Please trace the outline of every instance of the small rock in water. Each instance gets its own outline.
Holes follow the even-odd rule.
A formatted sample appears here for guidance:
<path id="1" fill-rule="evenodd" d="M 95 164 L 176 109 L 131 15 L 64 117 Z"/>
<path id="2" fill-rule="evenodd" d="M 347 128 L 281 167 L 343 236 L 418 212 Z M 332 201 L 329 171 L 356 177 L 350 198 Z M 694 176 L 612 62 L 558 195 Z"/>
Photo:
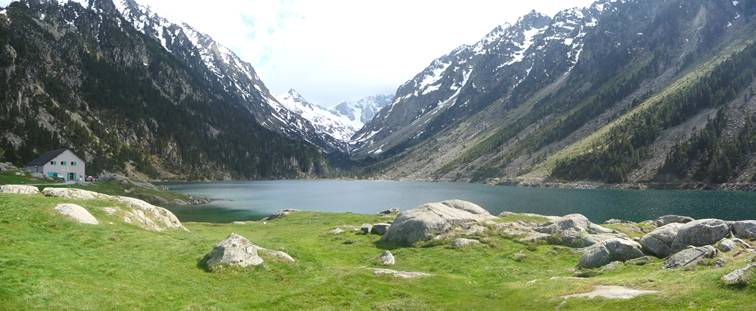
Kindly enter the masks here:
<path id="1" fill-rule="evenodd" d="M 395 258 L 391 252 L 387 250 L 385 250 L 379 258 L 379 261 L 384 265 L 394 265 L 395 263 Z"/>
<path id="2" fill-rule="evenodd" d="M 457 238 L 452 241 L 451 246 L 454 248 L 461 248 L 472 245 L 479 244 L 481 243 L 477 240 L 462 238 Z"/>
<path id="3" fill-rule="evenodd" d="M 749 264 L 742 268 L 733 271 L 723 276 L 722 280 L 725 285 L 731 285 L 729 286 L 738 285 L 746 285 L 752 281 L 754 277 L 754 272 L 756 269 L 756 264 Z"/>
<path id="4" fill-rule="evenodd" d="M 59 204 L 54 208 L 59 214 L 64 215 L 79 223 L 84 224 L 98 225 L 99 223 L 97 219 L 90 213 L 84 208 L 78 205 L 74 204 Z"/>
<path id="5" fill-rule="evenodd" d="M 697 264 L 701 261 L 706 258 L 711 258 L 717 255 L 718 252 L 717 249 L 710 245 L 699 247 L 691 247 L 683 250 L 669 257 L 665 263 L 665 268 L 669 269 L 674 268 L 683 267 L 687 267 L 692 266 Z"/>

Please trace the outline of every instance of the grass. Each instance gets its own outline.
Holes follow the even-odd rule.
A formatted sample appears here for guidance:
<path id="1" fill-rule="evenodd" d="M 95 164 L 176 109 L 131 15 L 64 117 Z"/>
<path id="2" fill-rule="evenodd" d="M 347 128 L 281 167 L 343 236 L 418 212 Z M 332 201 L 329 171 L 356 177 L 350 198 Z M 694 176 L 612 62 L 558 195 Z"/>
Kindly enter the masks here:
<path id="1" fill-rule="evenodd" d="M 152 233 L 123 223 L 100 210 L 115 203 L 104 201 L 74 201 L 48 197 L 0 194 L 0 310 L 54 309 L 221 310 L 254 309 L 279 310 L 544 310 L 559 308 L 563 310 L 721 310 L 752 309 L 756 304 L 756 286 L 730 288 L 720 285 L 720 276 L 742 265 L 745 256 L 731 260 L 724 268 L 700 267 L 690 270 L 663 270 L 659 259 L 645 266 L 623 266 L 614 271 L 583 279 L 572 278 L 579 254 L 571 249 L 546 245 L 529 245 L 495 235 L 483 236 L 484 245 L 452 250 L 446 243 L 416 248 L 392 248 L 398 264 L 392 269 L 433 273 L 431 277 L 409 280 L 373 276 L 369 268 L 378 267 L 375 259 L 381 252 L 377 236 L 348 232 L 333 236 L 326 231 L 336 226 L 380 222 L 381 216 L 347 214 L 299 213 L 268 222 L 249 222 L 244 225 L 185 223 L 190 232 Z M 213 246 L 232 232 L 241 234 L 262 247 L 284 250 L 298 260 L 295 264 L 268 261 L 260 268 L 209 274 L 197 264 Z M 626 300 L 578 299 L 563 300 L 560 296 L 590 290 L 593 285 L 620 285 L 661 291 L 659 295 Z M 53 206 L 63 202 L 77 203 L 91 211 L 102 223 L 96 226 L 75 224 L 54 213 Z"/>

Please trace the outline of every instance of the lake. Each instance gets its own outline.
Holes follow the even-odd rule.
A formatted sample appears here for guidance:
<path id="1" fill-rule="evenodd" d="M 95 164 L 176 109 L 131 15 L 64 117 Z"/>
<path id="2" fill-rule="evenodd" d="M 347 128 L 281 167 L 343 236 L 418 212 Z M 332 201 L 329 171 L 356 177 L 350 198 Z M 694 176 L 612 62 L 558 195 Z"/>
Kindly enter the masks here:
<path id="1" fill-rule="evenodd" d="M 548 215 L 564 215 L 578 212 L 598 223 L 613 218 L 637 221 L 652 219 L 669 214 L 677 214 L 700 218 L 716 218 L 729 220 L 756 219 L 756 193 L 703 191 L 661 190 L 565 189 L 516 187 L 461 183 L 409 182 L 391 181 L 298 180 L 294 181 L 264 181 L 168 184 L 170 190 L 213 199 L 212 204 L 189 207 L 174 207 L 170 209 L 183 221 L 220 222 L 256 220 L 282 209 L 295 209 L 311 211 L 373 214 L 389 208 L 410 209 L 423 203 L 454 199 L 462 199 L 477 203 L 494 214 L 505 211 L 534 213 Z"/>

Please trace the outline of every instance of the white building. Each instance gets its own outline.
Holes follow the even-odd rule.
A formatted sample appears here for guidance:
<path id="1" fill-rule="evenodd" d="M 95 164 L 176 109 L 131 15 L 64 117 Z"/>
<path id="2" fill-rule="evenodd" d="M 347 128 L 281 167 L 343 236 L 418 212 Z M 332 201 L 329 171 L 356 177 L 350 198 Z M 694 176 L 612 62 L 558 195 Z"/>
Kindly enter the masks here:
<path id="1" fill-rule="evenodd" d="M 49 177 L 65 179 L 66 182 L 71 183 L 84 181 L 86 177 L 85 170 L 85 162 L 69 149 L 57 149 L 46 153 L 37 158 L 26 165 L 26 170 L 32 173 L 37 173 Z"/>

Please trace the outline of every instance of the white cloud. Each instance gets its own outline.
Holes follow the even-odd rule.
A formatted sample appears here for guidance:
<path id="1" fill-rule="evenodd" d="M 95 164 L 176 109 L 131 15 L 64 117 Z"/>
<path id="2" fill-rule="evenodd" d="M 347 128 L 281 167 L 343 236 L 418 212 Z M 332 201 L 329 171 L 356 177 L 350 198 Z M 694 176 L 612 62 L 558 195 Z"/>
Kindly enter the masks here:
<path id="1" fill-rule="evenodd" d="M 178 0 L 136 0 L 151 7 L 158 13 L 175 21 L 185 21 L 199 30 L 207 33 L 254 65 L 267 85 L 275 92 L 282 92 L 294 87 L 307 98 L 320 104 L 331 105 L 346 99 L 353 99 L 378 93 L 393 93 L 397 86 L 410 79 L 433 60 L 462 44 L 474 43 L 495 27 L 506 22 L 512 22 L 532 9 L 549 14 L 565 8 L 588 5 L 592 0 L 537 0 L 523 1 L 477 0 L 456 1 L 444 0 L 316 0 L 226 0 L 204 1 Z"/>

